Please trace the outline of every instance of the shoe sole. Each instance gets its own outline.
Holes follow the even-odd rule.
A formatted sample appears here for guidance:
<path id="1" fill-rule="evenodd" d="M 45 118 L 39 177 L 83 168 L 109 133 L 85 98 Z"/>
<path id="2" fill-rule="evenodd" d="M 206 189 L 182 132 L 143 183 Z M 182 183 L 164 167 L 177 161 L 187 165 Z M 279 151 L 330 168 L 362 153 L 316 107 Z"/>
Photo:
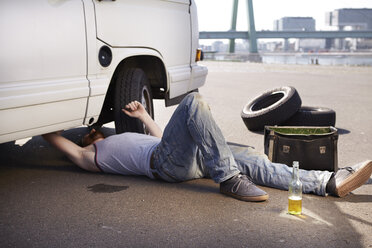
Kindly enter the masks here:
<path id="1" fill-rule="evenodd" d="M 270 197 L 266 194 L 267 195 L 255 196 L 242 196 L 234 194 L 230 192 L 227 192 L 220 190 L 221 193 L 232 197 L 243 201 L 250 202 L 260 202 L 265 201 Z"/>
<path id="2" fill-rule="evenodd" d="M 339 197 L 343 197 L 345 196 L 352 191 L 361 186 L 369 179 L 372 173 L 372 161 L 368 161 L 366 165 L 354 173 L 341 184 L 336 188 L 335 192 Z"/>

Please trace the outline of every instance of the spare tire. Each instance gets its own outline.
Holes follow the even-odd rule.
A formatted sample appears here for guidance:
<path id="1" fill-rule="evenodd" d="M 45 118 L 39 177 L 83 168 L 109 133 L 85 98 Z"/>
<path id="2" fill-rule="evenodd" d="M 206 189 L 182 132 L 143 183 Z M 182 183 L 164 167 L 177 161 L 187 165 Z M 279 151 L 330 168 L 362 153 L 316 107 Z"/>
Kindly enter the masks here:
<path id="1" fill-rule="evenodd" d="M 284 125 L 293 126 L 335 126 L 336 118 L 336 114 L 334 110 L 328 108 L 320 107 L 316 107 L 302 106 L 291 118 L 284 122 Z"/>
<path id="2" fill-rule="evenodd" d="M 292 116 L 300 109 L 301 105 L 301 99 L 297 91 L 294 87 L 288 86 L 277 88 L 266 92 L 256 97 L 245 105 L 241 113 L 241 116 L 247 128 L 252 131 L 256 131 L 263 130 L 265 125 L 278 125 L 284 122 Z"/>

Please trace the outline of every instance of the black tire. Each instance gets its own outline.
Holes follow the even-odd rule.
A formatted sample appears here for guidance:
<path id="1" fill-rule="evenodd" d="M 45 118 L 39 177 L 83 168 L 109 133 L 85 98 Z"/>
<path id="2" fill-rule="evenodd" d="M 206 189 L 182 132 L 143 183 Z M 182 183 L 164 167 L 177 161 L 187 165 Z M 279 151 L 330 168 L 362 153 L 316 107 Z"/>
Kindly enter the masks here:
<path id="1" fill-rule="evenodd" d="M 152 118 L 154 118 L 153 101 L 152 95 L 151 88 L 146 75 L 142 69 L 136 68 L 128 68 L 120 71 L 116 79 L 115 86 L 115 104 L 114 109 L 115 121 L 115 125 L 116 133 L 131 132 L 148 133 L 145 127 L 141 121 L 135 118 L 132 118 L 123 113 L 121 109 L 127 104 L 132 101 L 138 101 L 142 103 Z"/>
<path id="2" fill-rule="evenodd" d="M 284 122 L 284 125 L 293 126 L 335 126 L 336 118 L 336 114 L 334 110 L 328 108 L 320 107 L 316 107 L 302 106 L 291 118 Z"/>
<path id="3" fill-rule="evenodd" d="M 265 125 L 279 125 L 288 119 L 296 113 L 301 106 L 301 100 L 299 95 L 295 88 L 288 86 L 277 88 L 266 92 L 260 95 L 249 102 L 245 105 L 241 113 L 241 116 L 247 128 L 252 131 L 258 131 L 263 130 Z"/>

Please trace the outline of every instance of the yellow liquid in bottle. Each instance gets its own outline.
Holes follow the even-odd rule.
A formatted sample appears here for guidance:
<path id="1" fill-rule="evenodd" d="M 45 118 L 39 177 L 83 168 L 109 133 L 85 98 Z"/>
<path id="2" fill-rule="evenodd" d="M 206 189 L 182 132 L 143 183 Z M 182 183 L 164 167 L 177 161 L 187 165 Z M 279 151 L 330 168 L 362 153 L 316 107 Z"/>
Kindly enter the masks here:
<path id="1" fill-rule="evenodd" d="M 302 198 L 297 196 L 290 196 L 288 199 L 288 213 L 291 214 L 296 215 L 300 215 L 302 212 Z"/>

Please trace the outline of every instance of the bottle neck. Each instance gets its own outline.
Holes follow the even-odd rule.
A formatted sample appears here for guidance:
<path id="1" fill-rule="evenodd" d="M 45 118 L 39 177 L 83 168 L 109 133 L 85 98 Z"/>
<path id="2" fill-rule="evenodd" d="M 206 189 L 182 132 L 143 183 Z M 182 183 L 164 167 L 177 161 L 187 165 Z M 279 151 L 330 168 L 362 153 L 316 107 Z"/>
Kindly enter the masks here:
<path id="1" fill-rule="evenodd" d="M 298 163 L 294 163 L 293 165 L 293 169 L 292 178 L 294 180 L 298 180 L 299 178 L 299 167 Z"/>

